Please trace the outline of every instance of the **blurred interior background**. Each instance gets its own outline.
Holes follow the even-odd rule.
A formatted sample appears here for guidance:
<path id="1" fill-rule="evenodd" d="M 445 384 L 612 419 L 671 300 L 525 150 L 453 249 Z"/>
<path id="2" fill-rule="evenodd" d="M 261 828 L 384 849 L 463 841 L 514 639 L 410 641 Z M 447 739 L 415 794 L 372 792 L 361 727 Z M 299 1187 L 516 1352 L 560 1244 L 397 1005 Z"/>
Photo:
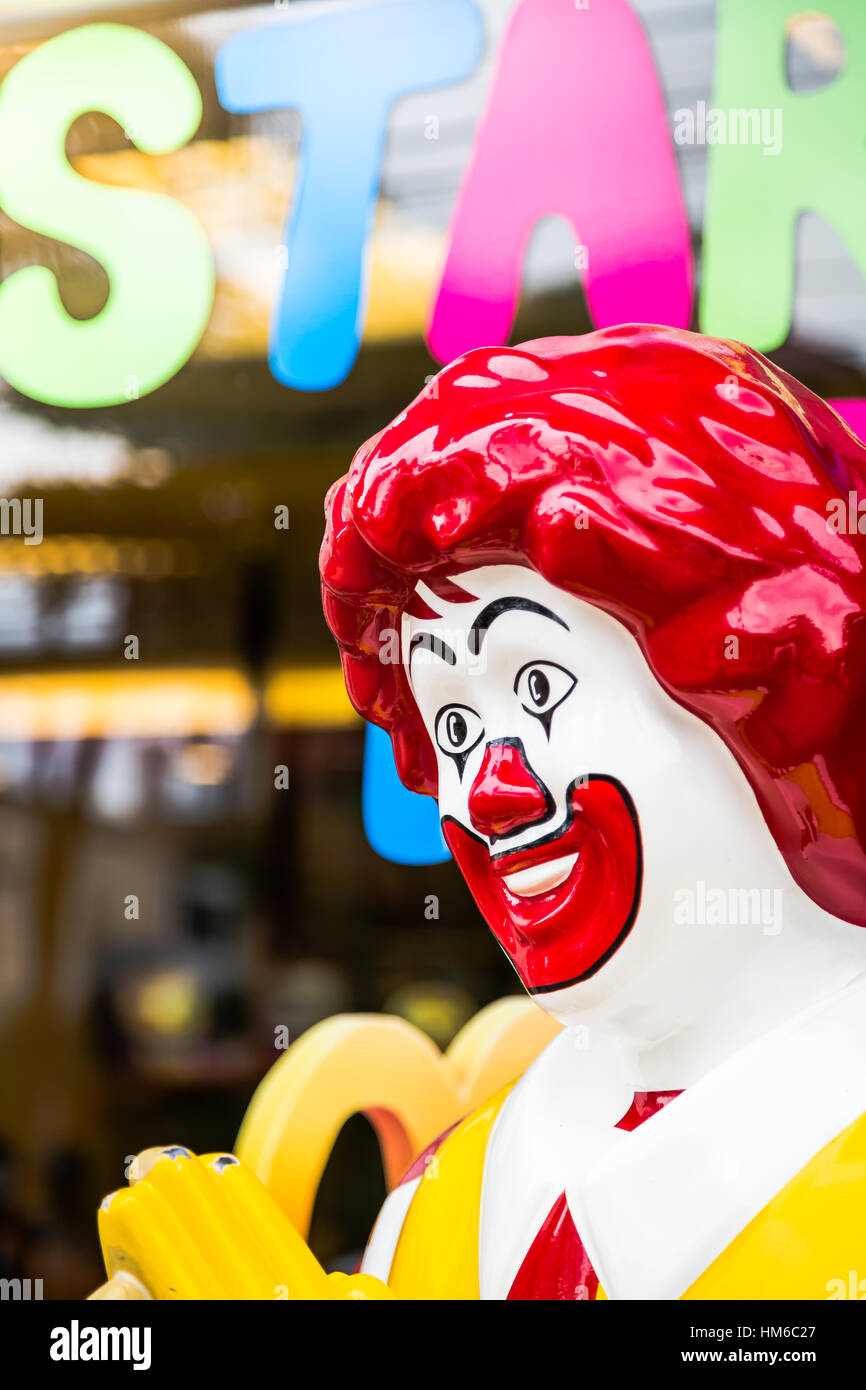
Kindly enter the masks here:
<path id="1" fill-rule="evenodd" d="M 89 113 L 72 126 L 66 148 L 76 169 L 99 182 L 169 192 L 201 218 L 217 261 L 217 297 L 197 353 L 172 381 L 144 399 L 93 411 L 42 406 L 0 385 L 0 494 L 45 499 L 43 544 L 0 537 L 0 1276 L 43 1278 L 45 1297 L 81 1297 L 102 1281 L 94 1214 L 102 1194 L 123 1184 L 128 1160 L 142 1146 L 179 1141 L 199 1151 L 230 1147 L 253 1088 L 274 1060 L 277 1030 L 296 1037 L 317 1020 L 343 1010 L 386 1010 L 411 1018 L 443 1045 L 482 1004 L 518 988 L 508 965 L 481 922 L 453 865 L 403 867 L 380 859 L 366 843 L 361 818 L 362 727 L 344 696 L 335 651 L 321 615 L 316 567 L 324 494 L 361 442 L 400 410 L 436 368 L 421 335 L 444 253 L 446 228 L 490 78 L 492 56 L 514 0 L 479 0 L 487 25 L 486 58 L 468 83 L 399 102 L 389 126 L 364 348 L 344 385 L 307 395 L 279 385 L 267 370 L 267 325 L 279 274 L 277 251 L 292 192 L 300 125 L 294 113 L 230 116 L 216 101 L 212 60 L 222 40 L 273 6 L 10 0 L 0 4 L 0 78 L 37 44 L 69 25 L 105 17 L 133 23 L 162 37 L 188 64 L 203 92 L 204 116 L 195 140 L 174 155 L 144 156 L 108 117 Z M 866 292 L 847 251 L 826 222 L 802 218 L 793 333 L 774 359 L 824 396 L 866 396 Z M 319 1194 L 311 1241 L 319 1257 L 342 1267 L 358 1256 L 384 1191 L 374 1135 L 362 1118 L 344 1129 Z M 637 0 L 671 111 L 711 97 L 715 0 Z M 514 340 L 591 328 L 573 261 L 573 234 L 562 221 L 541 222 L 530 247 Z M 108 290 L 104 270 L 85 254 L 14 225 L 0 208 L 0 276 L 32 263 L 54 270 L 67 311 L 83 319 L 100 310 Z M 803 90 L 831 81 L 843 61 L 834 24 L 814 19 L 791 37 L 788 79 Z M 675 147 L 697 247 L 702 219 L 706 149 Z M 124 659 L 126 635 L 139 636 L 139 661 Z M 289 789 L 275 789 L 274 766 L 289 768 Z M 289 528 L 274 528 L 278 506 L 289 508 Z M 438 918 L 424 916 L 430 894 L 438 899 Z"/>

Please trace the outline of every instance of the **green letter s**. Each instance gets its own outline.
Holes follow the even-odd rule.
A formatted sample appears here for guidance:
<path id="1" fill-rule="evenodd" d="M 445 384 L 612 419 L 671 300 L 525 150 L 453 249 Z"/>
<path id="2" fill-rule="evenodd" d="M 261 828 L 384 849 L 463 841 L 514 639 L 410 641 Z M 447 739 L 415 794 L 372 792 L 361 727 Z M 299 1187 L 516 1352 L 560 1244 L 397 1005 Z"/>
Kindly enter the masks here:
<path id="1" fill-rule="evenodd" d="M 171 377 L 191 355 L 208 321 L 214 292 L 213 258 L 202 227 L 189 210 L 168 197 L 142 191 L 104 187 L 75 173 L 65 157 L 65 138 L 71 123 L 86 111 L 99 110 L 114 118 L 145 153 L 160 154 L 179 148 L 196 132 L 201 116 L 201 96 L 190 70 L 166 44 L 144 32 L 117 24 L 93 24 L 52 37 L 16 64 L 0 86 L 0 203 L 11 218 L 28 228 L 80 247 L 105 266 L 110 288 L 106 306 L 90 320 L 76 321 L 65 312 L 53 273 L 40 265 L 17 270 L 0 287 L 0 371 L 14 389 L 37 400 L 73 408 L 112 405 L 151 391 Z"/>

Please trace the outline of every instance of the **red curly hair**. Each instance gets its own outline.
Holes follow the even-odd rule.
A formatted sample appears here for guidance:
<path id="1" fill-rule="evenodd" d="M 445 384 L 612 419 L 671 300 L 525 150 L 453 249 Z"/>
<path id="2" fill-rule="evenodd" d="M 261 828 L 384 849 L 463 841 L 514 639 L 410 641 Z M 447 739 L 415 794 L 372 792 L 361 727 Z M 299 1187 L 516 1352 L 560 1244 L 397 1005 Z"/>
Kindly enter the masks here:
<path id="1" fill-rule="evenodd" d="M 400 778 L 412 790 L 436 795 L 436 759 L 401 665 L 381 660 L 383 637 L 399 627 L 420 578 L 435 587 L 457 572 L 492 563 L 526 564 L 555 585 L 610 612 L 633 633 L 654 675 L 671 697 L 713 727 L 735 754 L 794 878 L 826 911 L 866 926 L 866 536 L 835 531 L 828 523 L 833 507 L 866 499 L 866 449 L 828 405 L 760 355 L 740 344 L 664 327 L 629 325 L 588 334 L 471 351 L 442 370 L 392 423 L 364 445 L 326 499 L 327 526 L 320 559 L 325 616 L 340 647 L 347 692 L 359 713 L 390 731 Z"/>

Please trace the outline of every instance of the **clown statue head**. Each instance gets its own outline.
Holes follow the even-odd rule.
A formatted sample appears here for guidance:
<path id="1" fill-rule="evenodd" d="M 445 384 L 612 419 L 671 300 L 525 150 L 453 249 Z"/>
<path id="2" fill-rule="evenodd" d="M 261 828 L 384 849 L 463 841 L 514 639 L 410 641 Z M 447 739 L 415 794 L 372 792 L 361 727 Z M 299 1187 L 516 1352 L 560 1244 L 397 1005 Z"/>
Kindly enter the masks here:
<path id="1" fill-rule="evenodd" d="M 866 932 L 866 546 L 847 501 L 866 497 L 866 451 L 828 406 L 747 347 L 663 327 L 632 326 L 471 352 L 444 369 L 388 427 L 366 444 L 329 495 L 321 568 L 326 616 L 341 649 L 346 685 L 357 710 L 389 731 L 402 782 L 438 800 L 444 837 L 482 915 L 531 996 L 566 1027 L 510 1095 L 487 1148 L 481 1266 L 482 1296 L 512 1296 L 545 1215 L 564 1193 L 588 1261 L 610 1296 L 679 1296 L 819 1150 L 866 1110 Z M 741 1172 L 736 1198 L 708 1230 L 706 1208 L 718 1208 L 719 1173 Z M 623 1119 L 641 1096 L 658 1097 L 650 1123 L 627 1135 Z"/>

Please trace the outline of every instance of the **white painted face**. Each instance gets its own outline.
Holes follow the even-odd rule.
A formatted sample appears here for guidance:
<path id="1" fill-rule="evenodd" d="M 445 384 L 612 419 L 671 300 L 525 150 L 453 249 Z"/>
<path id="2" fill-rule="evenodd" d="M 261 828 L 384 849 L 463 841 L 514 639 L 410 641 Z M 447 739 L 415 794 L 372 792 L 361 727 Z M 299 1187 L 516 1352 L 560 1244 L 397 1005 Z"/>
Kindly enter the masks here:
<path id="1" fill-rule="evenodd" d="M 564 1022 L 599 1007 L 656 1041 L 696 1014 L 723 977 L 748 971 L 750 957 L 778 937 L 791 893 L 801 899 L 742 772 L 718 735 L 668 697 L 652 675 L 633 637 L 615 619 L 520 566 L 485 566 L 452 580 L 473 597 L 465 602 L 445 602 L 420 583 L 416 592 L 438 618 L 403 617 L 401 652 L 420 713 L 438 755 L 440 813 L 447 842 L 486 920 L 537 1001 Z"/>

